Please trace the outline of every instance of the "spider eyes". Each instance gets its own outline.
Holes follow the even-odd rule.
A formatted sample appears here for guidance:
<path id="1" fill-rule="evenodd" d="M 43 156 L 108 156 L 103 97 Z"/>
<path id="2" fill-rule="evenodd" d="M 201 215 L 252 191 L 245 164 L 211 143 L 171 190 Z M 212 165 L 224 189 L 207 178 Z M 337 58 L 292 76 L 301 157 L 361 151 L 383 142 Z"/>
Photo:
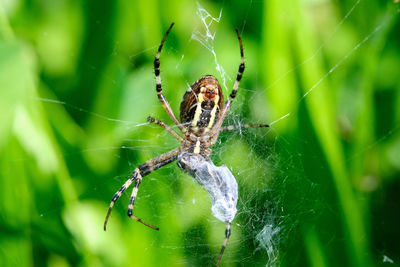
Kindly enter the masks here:
<path id="1" fill-rule="evenodd" d="M 211 89 L 207 88 L 204 93 L 204 96 L 207 98 L 213 98 L 217 93 L 212 87 Z"/>
<path id="2" fill-rule="evenodd" d="M 200 93 L 204 94 L 205 97 L 209 98 L 213 97 L 213 96 L 218 94 L 218 92 L 215 88 L 211 87 L 202 87 L 200 91 Z"/>

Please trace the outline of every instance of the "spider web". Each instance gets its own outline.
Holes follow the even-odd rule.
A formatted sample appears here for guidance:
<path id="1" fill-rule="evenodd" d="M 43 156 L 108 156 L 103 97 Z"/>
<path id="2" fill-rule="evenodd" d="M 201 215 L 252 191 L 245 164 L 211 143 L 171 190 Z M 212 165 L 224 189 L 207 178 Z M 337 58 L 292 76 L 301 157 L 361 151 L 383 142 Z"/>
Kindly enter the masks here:
<path id="1" fill-rule="evenodd" d="M 234 263 L 244 265 L 250 264 L 272 266 L 280 266 L 284 258 L 286 245 L 300 244 L 299 230 L 299 221 L 312 217 L 325 207 L 315 201 L 321 198 L 319 186 L 304 175 L 301 156 L 292 144 L 302 141 L 283 138 L 274 127 L 298 111 L 300 105 L 313 91 L 345 62 L 356 51 L 382 29 L 385 24 L 381 22 L 353 47 L 317 81 L 297 99 L 297 104 L 289 112 L 269 119 L 270 129 L 254 129 L 222 134 L 213 152 L 212 158 L 216 165 L 227 164 L 238 181 L 239 189 L 238 214 L 232 225 L 232 235 L 223 259 L 226 264 Z M 194 265 L 203 261 L 211 263 L 215 260 L 222 242 L 224 226 L 211 215 L 208 197 L 191 178 L 180 173 L 176 166 L 170 165 L 149 176 L 148 182 L 144 182 L 140 189 L 135 211 L 144 217 L 159 221 L 171 220 L 171 216 L 158 212 L 152 215 L 140 213 L 140 207 L 155 205 L 157 211 L 167 211 L 173 208 L 184 233 L 184 247 L 178 247 L 179 242 L 172 235 L 166 240 L 159 240 L 154 236 L 153 242 L 146 236 L 140 244 L 150 250 L 154 248 L 170 251 L 171 255 L 178 249 L 192 252 L 193 258 L 178 260 L 178 264 Z M 136 166 L 139 151 L 151 156 L 154 151 L 161 153 L 173 149 L 177 145 L 167 133 L 145 123 L 138 123 L 141 119 L 130 120 L 114 118 L 62 101 L 38 96 L 37 100 L 47 104 L 56 104 L 97 118 L 117 125 L 117 132 L 125 132 L 133 133 L 132 137 L 124 139 L 124 145 L 99 146 L 95 145 L 81 151 L 85 154 L 104 152 L 112 153 L 116 158 L 122 157 L 133 170 Z M 225 71 L 215 44 L 218 40 L 218 27 L 222 27 L 225 21 L 223 8 L 216 14 L 212 14 L 198 2 L 194 13 L 199 21 L 199 25 L 188 40 L 188 47 L 199 45 L 210 55 L 214 65 L 216 75 L 223 85 L 224 95 L 228 95 L 232 87 L 237 72 Z M 245 88 L 242 82 L 237 98 L 233 103 L 231 112 L 224 124 L 235 125 L 250 123 L 249 119 L 239 115 L 239 110 L 250 109 L 247 103 L 256 102 L 262 93 L 253 88 Z M 270 83 L 266 90 L 271 90 L 299 67 L 312 61 L 331 40 L 343 24 L 360 4 L 358 0 L 354 4 L 312 56 Z M 119 201 L 112 215 L 123 221 L 123 216 L 129 196 L 129 191 Z M 100 186 L 112 185 L 116 189 L 126 180 L 126 173 L 122 172 L 115 175 L 112 181 L 101 181 Z M 153 140 L 144 140 L 134 133 L 135 129 L 149 128 L 156 133 Z M 191 61 L 183 52 L 175 66 L 178 72 Z M 246 153 L 247 160 L 239 162 L 235 160 L 235 153 Z M 168 194 L 172 200 L 161 203 L 154 203 L 151 198 L 162 199 Z M 247 15 L 244 16 L 241 31 L 242 38 L 245 38 Z M 294 194 L 298 196 L 298 203 L 287 203 L 287 197 Z M 80 194 L 81 199 L 97 190 L 96 187 Z M 201 214 L 183 214 L 188 210 L 187 206 Z M 172 106 L 176 106 L 177 98 L 168 97 Z M 155 102 L 151 102 L 150 108 L 161 110 Z M 234 57 L 239 63 L 239 51 L 234 51 Z M 243 255 L 239 251 L 253 251 L 253 254 Z M 208 229 L 198 222 L 205 219 Z M 162 59 L 162 68 L 169 64 Z M 253 6 L 253 1 L 249 1 L 249 11 Z M 386 263 L 392 260 L 385 255 Z M 66 222 L 70 229 L 73 222 Z M 155 140 L 167 140 L 160 142 L 152 142 Z M 67 157 L 72 155 L 62 153 Z M 115 228 L 121 230 L 121 225 Z M 246 42 L 244 48 L 246 56 Z M 155 49 L 157 45 L 148 49 Z M 190 84 L 187 79 L 186 86 Z"/>

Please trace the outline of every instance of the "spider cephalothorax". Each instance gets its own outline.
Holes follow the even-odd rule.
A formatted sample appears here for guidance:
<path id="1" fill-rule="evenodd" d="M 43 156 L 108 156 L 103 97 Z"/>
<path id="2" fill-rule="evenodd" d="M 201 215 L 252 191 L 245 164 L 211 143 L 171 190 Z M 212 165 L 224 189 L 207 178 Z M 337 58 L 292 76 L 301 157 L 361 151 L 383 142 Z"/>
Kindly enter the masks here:
<path id="1" fill-rule="evenodd" d="M 131 176 L 112 198 L 104 224 L 104 231 L 110 214 L 114 204 L 126 189 L 134 182 L 134 186 L 128 206 L 128 216 L 155 230 L 159 230 L 159 228 L 152 226 L 133 215 L 133 206 L 143 177 L 173 161 L 177 161 L 179 167 L 194 178 L 210 195 L 212 206 L 212 214 L 218 219 L 226 224 L 225 238 L 216 265 L 220 262 L 231 232 L 230 225 L 236 214 L 236 206 L 238 195 L 237 183 L 234 177 L 225 165 L 220 167 L 215 166 L 209 157 L 211 153 L 211 148 L 216 142 L 220 132 L 243 128 L 258 127 L 269 127 L 265 124 L 229 126 L 221 127 L 237 91 L 245 67 L 242 42 L 238 30 L 236 31 L 240 46 L 241 60 L 236 80 L 231 93 L 225 103 L 221 88 L 216 78 L 210 75 L 204 76 L 194 83 L 184 94 L 180 109 L 180 123 L 177 119 L 162 91 L 160 72 L 160 55 L 164 42 L 174 23 L 172 23 L 165 35 L 158 49 L 154 62 L 156 81 L 156 91 L 159 99 L 164 109 L 180 131 L 182 136 L 162 121 L 149 117 L 148 122 L 158 124 L 178 140 L 181 145 L 177 148 L 149 160 L 136 168 Z"/>

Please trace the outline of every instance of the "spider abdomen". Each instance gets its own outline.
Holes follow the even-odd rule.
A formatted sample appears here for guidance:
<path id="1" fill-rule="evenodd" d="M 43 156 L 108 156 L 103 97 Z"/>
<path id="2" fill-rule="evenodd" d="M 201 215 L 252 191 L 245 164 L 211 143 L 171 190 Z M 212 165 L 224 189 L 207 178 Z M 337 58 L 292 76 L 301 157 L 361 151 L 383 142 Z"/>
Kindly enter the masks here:
<path id="1" fill-rule="evenodd" d="M 223 99 L 222 90 L 216 78 L 210 75 L 205 75 L 193 84 L 185 94 L 182 101 L 180 109 L 180 118 L 182 123 L 187 123 L 189 128 L 194 132 L 200 132 L 202 133 L 205 128 L 211 129 L 219 117 L 219 113 L 223 106 Z"/>

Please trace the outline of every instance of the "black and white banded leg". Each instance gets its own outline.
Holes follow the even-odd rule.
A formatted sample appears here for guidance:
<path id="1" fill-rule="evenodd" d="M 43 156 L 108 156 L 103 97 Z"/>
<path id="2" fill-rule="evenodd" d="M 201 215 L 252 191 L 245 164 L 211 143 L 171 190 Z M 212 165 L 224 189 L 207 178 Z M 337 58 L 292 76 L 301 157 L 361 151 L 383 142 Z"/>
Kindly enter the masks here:
<path id="1" fill-rule="evenodd" d="M 175 23 L 172 23 L 165 34 L 158 49 L 154 62 L 154 66 L 156 82 L 156 90 L 158 97 L 158 98 L 162 105 L 164 109 L 172 120 L 178 126 L 180 130 L 184 133 L 187 131 L 185 127 L 178 121 L 174 113 L 164 95 L 162 92 L 161 78 L 160 73 L 160 60 L 159 60 L 162 48 L 165 41 L 174 24 Z"/>
<path id="2" fill-rule="evenodd" d="M 228 98 L 224 104 L 224 108 L 221 111 L 220 117 L 213 127 L 214 131 L 214 136 L 212 142 L 213 145 L 217 141 L 218 135 L 217 131 L 218 132 L 221 127 L 224 120 L 229 110 L 230 106 L 232 102 L 236 96 L 237 91 L 239 87 L 240 82 L 244 72 L 245 67 L 244 60 L 244 55 L 242 41 L 237 28 L 236 30 L 237 36 L 239 41 L 241 58 L 241 63 L 240 63 L 236 79 L 231 93 Z"/>
<path id="3" fill-rule="evenodd" d="M 133 188 L 129 203 L 128 207 L 127 216 L 147 226 L 155 230 L 159 230 L 159 228 L 151 225 L 143 221 L 139 218 L 133 215 L 133 208 L 136 197 L 138 192 L 139 186 L 142 180 L 142 177 L 139 172 L 137 179 L 136 177 L 136 179 L 134 188 Z"/>
<path id="4" fill-rule="evenodd" d="M 106 229 L 107 223 L 113 207 L 115 203 L 124 192 L 131 184 L 136 178 L 136 173 L 137 175 L 136 169 L 133 174 L 131 176 L 124 184 L 114 195 L 112 198 L 106 217 L 104 224 L 104 231 L 106 231 Z"/>
<path id="5" fill-rule="evenodd" d="M 109 206 L 109 207 L 104 224 L 104 231 L 106 231 L 107 222 L 110 215 L 113 207 L 115 203 L 124 192 L 135 180 L 135 185 L 133 189 L 128 208 L 128 216 L 133 219 L 155 230 L 159 230 L 159 228 L 152 226 L 138 218 L 133 215 L 133 210 L 134 202 L 138 193 L 138 189 L 143 177 L 164 166 L 169 163 L 175 161 L 177 157 L 180 153 L 180 147 L 152 159 L 144 163 L 137 168 L 135 170 L 131 176 L 124 184 L 114 195 Z"/>

